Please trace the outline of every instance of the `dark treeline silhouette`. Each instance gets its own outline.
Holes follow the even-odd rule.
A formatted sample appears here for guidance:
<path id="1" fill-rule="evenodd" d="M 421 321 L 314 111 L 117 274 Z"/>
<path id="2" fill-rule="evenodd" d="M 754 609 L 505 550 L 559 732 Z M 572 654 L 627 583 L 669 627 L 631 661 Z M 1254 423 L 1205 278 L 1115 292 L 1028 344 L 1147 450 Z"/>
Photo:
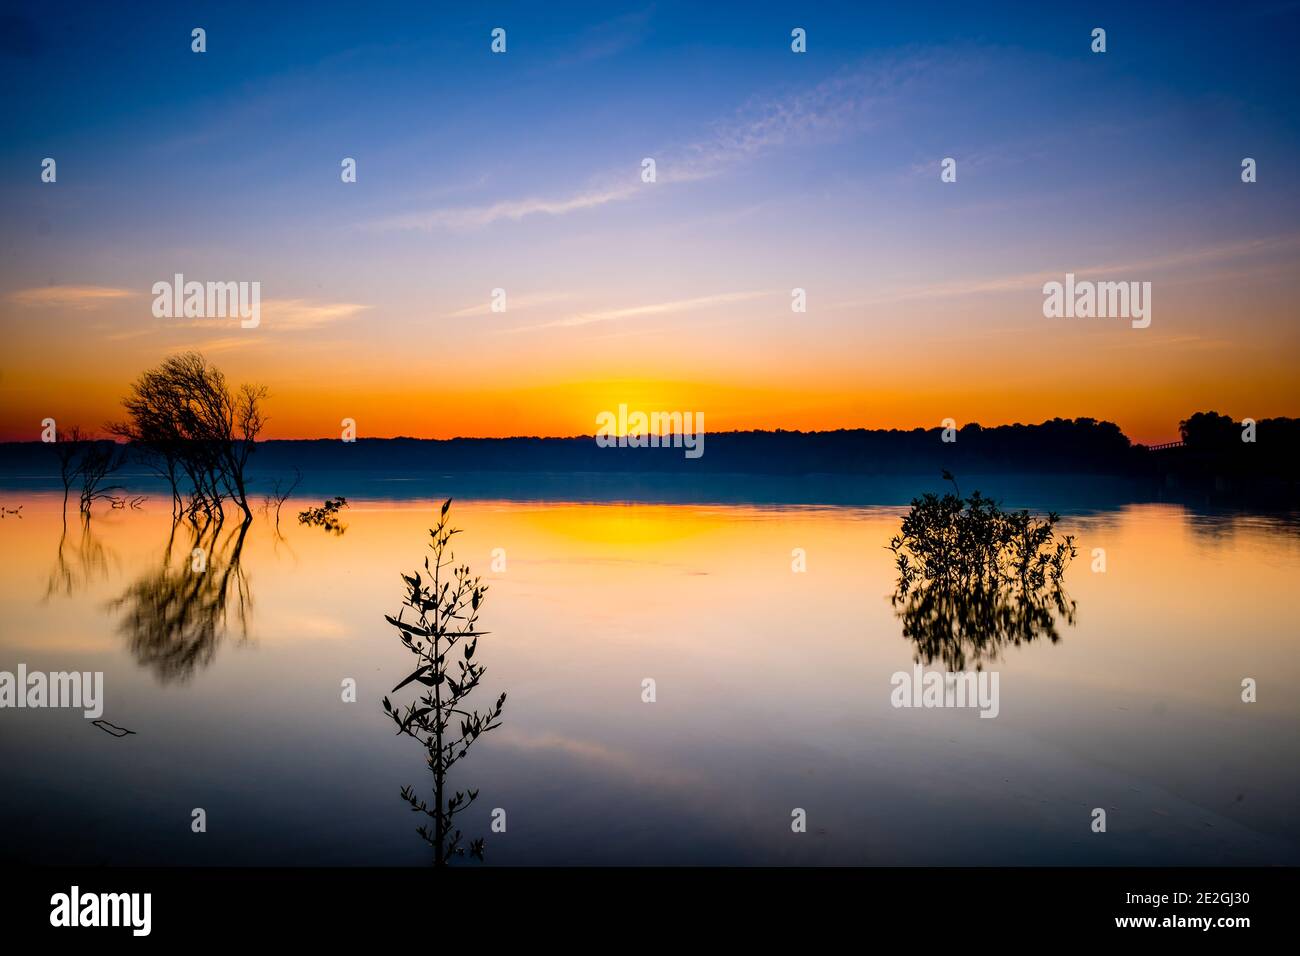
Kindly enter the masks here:
<path id="1" fill-rule="evenodd" d="M 879 475 L 922 474 L 945 468 L 958 473 L 1080 473 L 1105 475 L 1227 474 L 1295 482 L 1300 467 L 1300 420 L 1286 418 L 1258 420 L 1253 442 L 1241 442 L 1242 426 L 1212 412 L 1189 416 L 1184 447 L 1155 451 L 1131 443 L 1115 423 L 1083 418 L 989 427 L 969 423 L 956 431 L 955 441 L 945 442 L 941 428 L 904 430 L 752 431 L 706 433 L 703 457 L 687 459 L 682 448 L 601 448 L 591 436 L 553 438 L 359 439 L 352 443 L 336 439 L 259 441 L 255 470 L 263 476 L 329 470 L 376 470 L 393 472 L 718 473 L 781 475 L 832 474 Z M 11 443 L 0 446 L 0 468 L 50 470 L 50 455 L 40 443 Z"/>
<path id="2" fill-rule="evenodd" d="M 1285 418 L 1262 419 L 1252 425 L 1215 412 L 1197 412 L 1180 423 L 1179 430 L 1184 446 L 1156 454 L 1166 470 L 1190 477 L 1212 477 L 1221 482 L 1248 479 L 1264 476 L 1296 482 L 1300 468 L 1300 419 Z"/>
<path id="3" fill-rule="evenodd" d="M 259 447 L 258 468 L 282 470 L 295 464 L 307 469 L 389 469 L 400 471 L 628 472 L 737 473 L 794 475 L 817 473 L 878 474 L 923 473 L 945 466 L 966 471 L 1079 471 L 1116 474 L 1133 468 L 1131 444 L 1115 424 L 1085 419 L 1070 421 L 1060 419 L 1034 426 L 1017 425 L 986 429 L 972 424 L 957 431 L 955 442 L 944 442 L 942 429 L 801 431 L 745 431 L 706 433 L 702 457 L 687 459 L 682 448 L 603 448 L 591 437 L 422 440 L 406 438 L 362 439 L 346 444 L 336 440 L 263 442 Z"/>
<path id="4" fill-rule="evenodd" d="M 1300 473 L 1300 419 L 1260 419 L 1253 444 L 1240 441 L 1241 424 L 1234 426 L 1235 442 L 1204 446 L 1195 434 L 1187 447 L 1157 452 L 1132 443 L 1114 423 L 1082 418 L 991 427 L 969 424 L 957 430 L 954 442 L 944 442 L 942 429 L 801 431 L 739 431 L 706 434 L 701 458 L 687 459 L 682 448 L 599 448 L 593 437 L 476 439 L 429 440 L 405 438 L 388 439 L 269 441 L 259 443 L 258 469 L 277 474 L 299 466 L 305 470 L 387 470 L 395 472 L 552 472 L 800 475 L 817 474 L 880 475 L 922 474 L 945 468 L 958 473 L 1071 473 L 1130 476 L 1225 473 L 1295 482 Z"/>

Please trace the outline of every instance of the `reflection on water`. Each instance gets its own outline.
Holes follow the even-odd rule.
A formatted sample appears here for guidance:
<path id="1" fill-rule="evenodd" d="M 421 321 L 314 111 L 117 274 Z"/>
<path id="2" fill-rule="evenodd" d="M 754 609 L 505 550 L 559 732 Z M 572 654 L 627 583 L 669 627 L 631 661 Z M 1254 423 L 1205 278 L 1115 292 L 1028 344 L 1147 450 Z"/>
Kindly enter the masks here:
<path id="1" fill-rule="evenodd" d="M 1042 638 L 1055 645 L 1059 640 L 1056 617 L 1073 626 L 1077 607 L 1062 587 L 1066 568 L 1077 553 L 1072 534 L 1057 538 L 1055 512 L 1039 518 L 1025 510 L 1007 511 L 977 491 L 971 496 L 926 494 L 913 501 L 889 547 L 895 556 L 898 579 L 891 601 L 903 625 L 903 634 L 916 645 L 915 659 L 926 666 L 940 659 L 950 673 L 980 668 L 996 660 L 1005 646 L 1018 647 Z"/>
<path id="2" fill-rule="evenodd" d="M 1071 626 L 1075 623 L 1075 604 L 1060 587 L 1051 586 L 1039 592 L 1022 593 L 985 589 L 962 590 L 936 584 L 926 584 L 892 598 L 903 626 L 903 635 L 915 644 L 915 660 L 927 666 L 939 660 L 949 672 L 981 669 L 998 659 L 1006 646 L 1016 647 L 1042 639 L 1054 645 L 1060 640 L 1056 622 L 1059 617 Z"/>
<path id="3" fill-rule="evenodd" d="M 127 647 L 140 665 L 149 668 L 163 682 L 188 680 L 196 669 L 210 665 L 233 617 L 238 639 L 246 639 L 252 601 L 247 579 L 240 562 L 251 518 L 238 523 L 203 517 L 194 523 L 173 522 L 157 566 L 134 581 L 109 607 L 120 614 L 119 631 L 127 638 Z M 187 538 L 187 548 L 176 548 L 178 531 Z M 174 560 L 173 551 L 180 550 L 179 560 Z"/>
<path id="4" fill-rule="evenodd" d="M 66 512 L 62 521 L 55 561 L 49 575 L 46 587 L 46 598 L 60 597 L 70 597 L 91 582 L 107 575 L 109 566 L 109 554 L 99 536 L 94 532 L 90 516 L 83 513 L 74 516 L 73 520 L 80 529 L 70 537 Z"/>
<path id="5" fill-rule="evenodd" d="M 1300 864 L 1300 828 L 1292 807 L 1300 779 L 1299 641 L 1289 599 L 1300 565 L 1295 518 L 1193 512 L 1176 505 L 1138 505 L 1074 512 L 1053 501 L 1083 555 L 1106 548 L 1106 572 L 1078 563 L 1068 573 L 1071 603 L 1041 607 L 1070 635 L 1057 643 L 1039 612 L 919 604 L 915 622 L 891 603 L 898 577 L 888 545 L 919 486 L 887 506 L 838 507 L 458 500 L 458 555 L 491 585 L 491 665 L 478 693 L 491 702 L 509 687 L 512 718 L 475 747 L 471 782 L 486 798 L 465 812 L 464 832 L 490 835 L 489 863 L 956 864 Z M 134 732 L 116 739 L 72 711 L 22 709 L 1 712 L 0 757 L 7 771 L 0 806 L 8 856 L 50 862 L 201 864 L 427 864 L 427 848 L 410 837 L 411 817 L 394 810 L 394 785 L 410 777 L 412 753 L 379 704 L 411 662 L 388 624 L 401 556 L 428 532 L 429 500 L 371 500 L 340 481 L 350 505 L 346 536 L 261 516 L 251 522 L 173 526 L 165 501 L 96 513 L 89 525 L 62 526 L 58 494 L 6 488 L 5 501 L 25 515 L 0 527 L 0 669 L 104 671 L 105 721 Z M 985 667 L 996 649 L 1001 713 L 891 708 L 891 675 L 920 659 Z M 196 841 L 188 828 L 193 806 L 222 822 Z M 294 513 L 324 500 L 316 487 L 286 504 Z M 1092 834 L 1090 810 L 1107 807 L 1109 833 Z M 1242 678 L 1259 680 L 1259 703 L 1240 702 Z M 808 810 L 808 832 L 790 832 L 792 807 Z M 493 830 L 492 809 L 508 811 L 508 832 Z M 992 615 L 998 639 L 974 640 Z M 793 550 L 805 552 L 807 572 L 792 572 Z M 356 704 L 339 694 L 347 679 L 356 682 Z M 647 677 L 657 684 L 654 704 L 641 698 Z M 92 806 L 84 800 L 86 780 L 99 781 Z"/>

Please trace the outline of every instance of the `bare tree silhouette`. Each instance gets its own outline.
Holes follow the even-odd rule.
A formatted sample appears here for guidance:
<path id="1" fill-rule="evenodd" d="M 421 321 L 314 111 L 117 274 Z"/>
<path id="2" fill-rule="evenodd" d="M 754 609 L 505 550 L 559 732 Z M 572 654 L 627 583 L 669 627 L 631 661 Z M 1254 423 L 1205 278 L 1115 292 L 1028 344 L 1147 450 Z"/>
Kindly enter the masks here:
<path id="1" fill-rule="evenodd" d="M 67 429 L 57 431 L 53 448 L 59 463 L 60 475 L 64 491 L 63 506 L 65 517 L 71 490 L 80 481 L 79 510 L 88 515 L 96 501 L 113 499 L 117 486 L 108 484 L 109 478 L 122 467 L 126 459 L 124 451 L 112 441 L 100 440 L 84 433 L 79 426 L 74 425 Z"/>
<path id="2" fill-rule="evenodd" d="M 143 373 L 132 385 L 129 396 L 123 401 L 129 419 L 108 426 L 113 433 L 124 438 L 153 461 L 153 467 L 170 482 L 174 514 L 187 513 L 194 521 L 200 513 L 211 519 L 228 499 L 250 517 L 245 469 L 266 420 L 262 408 L 267 393 L 264 387 L 244 384 L 232 392 L 222 372 L 194 351 L 169 357 L 160 365 Z M 188 483 L 187 498 L 182 497 L 182 475 Z"/>
<path id="3" fill-rule="evenodd" d="M 272 493 L 264 498 L 264 510 L 268 510 L 274 506 L 275 526 L 278 532 L 280 521 L 280 517 L 282 505 L 293 493 L 301 482 L 302 474 L 300 469 L 295 468 L 293 481 L 289 482 L 282 478 L 274 478 Z"/>

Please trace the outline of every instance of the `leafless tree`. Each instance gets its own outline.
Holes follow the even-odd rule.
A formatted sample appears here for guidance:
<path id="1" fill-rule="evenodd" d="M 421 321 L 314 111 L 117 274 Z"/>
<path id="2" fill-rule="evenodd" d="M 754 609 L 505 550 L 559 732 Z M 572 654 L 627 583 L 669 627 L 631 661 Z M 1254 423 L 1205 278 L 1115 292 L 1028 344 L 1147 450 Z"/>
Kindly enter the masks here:
<path id="1" fill-rule="evenodd" d="M 65 515 L 71 491 L 74 485 L 80 482 L 79 507 L 83 513 L 89 513 L 95 501 L 112 498 L 117 486 L 107 484 L 112 475 L 122 467 L 126 457 L 122 448 L 110 440 L 98 439 L 84 433 L 78 425 L 56 432 L 54 448 L 59 464 L 64 493 L 63 507 Z"/>
<path id="2" fill-rule="evenodd" d="M 285 479 L 279 478 L 274 479 L 272 493 L 266 496 L 264 506 L 268 509 L 274 507 L 276 529 L 279 528 L 281 508 L 283 504 L 293 493 L 301 482 L 302 476 L 300 469 L 295 468 L 294 479 L 290 482 L 286 483 Z"/>
<path id="3" fill-rule="evenodd" d="M 230 500 L 251 518 L 245 472 L 257 438 L 267 421 L 262 409 L 267 393 L 264 387 L 245 384 L 232 392 L 222 372 L 194 351 L 170 357 L 160 365 L 143 373 L 132 385 L 130 393 L 123 403 L 129 420 L 112 425 L 111 430 L 154 457 L 154 468 L 171 483 L 174 512 L 211 518 L 221 511 L 223 501 Z M 182 498 L 182 481 L 188 482 L 188 499 Z"/>
<path id="4" fill-rule="evenodd" d="M 79 426 L 74 425 L 67 429 L 56 431 L 54 449 L 60 465 L 60 474 L 64 489 L 63 508 L 65 516 L 71 489 L 79 474 L 80 457 L 84 440 Z"/>
<path id="5" fill-rule="evenodd" d="M 96 501 L 111 499 L 118 486 L 108 484 L 109 478 L 125 464 L 125 450 L 112 441 L 91 440 L 84 442 L 79 465 L 79 473 L 81 480 L 80 510 L 88 514 Z"/>

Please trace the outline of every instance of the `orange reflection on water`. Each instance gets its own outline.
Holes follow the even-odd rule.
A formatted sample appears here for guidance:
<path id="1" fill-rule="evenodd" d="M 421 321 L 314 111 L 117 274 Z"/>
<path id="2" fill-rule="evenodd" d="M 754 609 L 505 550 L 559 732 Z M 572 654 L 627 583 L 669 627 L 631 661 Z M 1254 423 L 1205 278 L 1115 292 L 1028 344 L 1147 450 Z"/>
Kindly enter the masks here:
<path id="1" fill-rule="evenodd" d="M 585 825 L 615 841 L 606 862 L 695 861 L 693 851 L 656 828 L 628 837 L 619 806 L 671 821 L 673 807 L 720 841 L 713 862 L 1017 862 L 1049 856 L 1092 862 L 1292 859 L 1295 831 L 1287 806 L 1297 784 L 1296 694 L 1300 657 L 1288 599 L 1300 562 L 1295 527 L 1269 518 L 1199 516 L 1173 506 L 1140 506 L 1062 519 L 1081 549 L 1065 580 L 1079 615 L 1056 645 L 1036 643 L 1002 653 L 1000 717 L 892 709 L 890 675 L 913 666 L 913 653 L 891 608 L 892 556 L 885 546 L 904 509 L 523 502 L 456 501 L 456 555 L 491 585 L 483 615 L 484 700 L 509 692 L 504 727 L 479 746 L 466 773 L 494 793 L 488 805 L 520 805 L 557 830 L 573 811 L 572 794 L 555 790 L 555 775 L 586 781 Z M 211 628 L 212 648 L 186 673 L 169 673 L 130 636 L 121 598 L 144 583 L 187 579 L 194 535 L 152 500 L 143 511 L 98 512 L 87 528 L 70 516 L 64 537 L 55 495 L 23 494 L 24 517 L 2 526 L 0 668 L 104 670 L 110 721 L 132 729 L 171 787 L 201 786 L 216 767 L 246 790 L 242 812 L 271 814 L 283 787 L 309 786 L 351 826 L 374 829 L 368 852 L 401 860 L 403 822 L 394 787 L 419 780 L 420 760 L 385 730 L 377 702 L 405 672 L 405 654 L 382 617 L 400 606 L 400 574 L 422 566 L 435 502 L 354 500 L 338 537 L 295 522 L 304 500 L 285 504 L 278 533 L 271 516 L 259 514 L 243 534 L 239 578 Z M 16 753 L 56 780 L 103 747 L 69 715 L 22 713 Z M 1141 839 L 1081 846 L 1068 806 L 1120 805 Z M 501 862 L 594 862 L 596 855 L 536 834 L 498 847 Z M 834 839 L 786 841 L 789 807 L 809 805 Z M 943 829 L 971 819 L 1012 834 L 1001 850 Z M 222 575 L 240 527 L 228 520 L 209 549 L 208 575 Z M 1240 681 L 1260 680 L 1259 703 L 1241 703 Z M 358 681 L 358 704 L 339 703 L 344 677 Z M 1105 549 L 1106 572 L 1093 572 L 1093 548 Z M 656 701 L 642 701 L 644 680 L 655 681 Z M 805 554 L 807 572 L 792 571 L 796 548 Z M 948 842 L 925 837 L 938 820 Z"/>

